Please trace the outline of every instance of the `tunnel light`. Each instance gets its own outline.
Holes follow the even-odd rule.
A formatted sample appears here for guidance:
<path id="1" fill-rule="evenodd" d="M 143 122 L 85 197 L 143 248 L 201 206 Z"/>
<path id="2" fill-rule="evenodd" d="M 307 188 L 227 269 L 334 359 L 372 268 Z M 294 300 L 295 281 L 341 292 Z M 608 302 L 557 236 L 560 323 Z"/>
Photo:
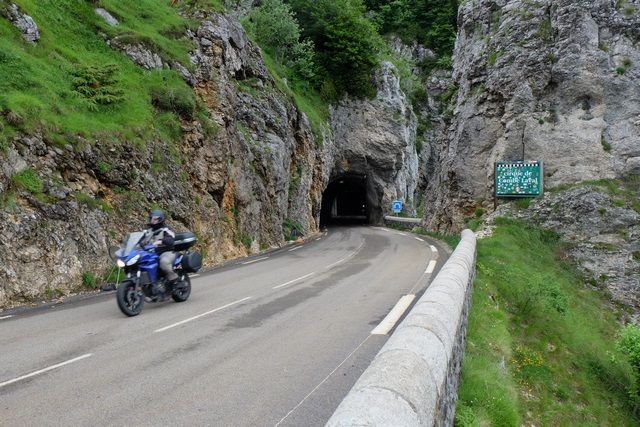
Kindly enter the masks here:
<path id="1" fill-rule="evenodd" d="M 342 184 L 345 182 L 342 180 L 338 183 Z"/>

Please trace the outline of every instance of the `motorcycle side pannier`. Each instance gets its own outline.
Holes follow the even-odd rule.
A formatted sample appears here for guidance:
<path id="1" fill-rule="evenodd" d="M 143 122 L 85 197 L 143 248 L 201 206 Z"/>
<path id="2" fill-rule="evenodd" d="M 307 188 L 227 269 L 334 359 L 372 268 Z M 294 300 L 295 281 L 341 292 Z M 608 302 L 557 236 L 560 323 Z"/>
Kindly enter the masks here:
<path id="1" fill-rule="evenodd" d="M 202 256 L 197 252 L 191 252 L 184 255 L 181 262 L 181 265 L 184 271 L 188 273 L 194 273 L 198 271 L 202 266 Z"/>
<path id="2" fill-rule="evenodd" d="M 192 247 L 196 242 L 196 237 L 194 233 L 190 232 L 181 232 L 176 234 L 174 240 L 174 251 L 181 251 L 186 250 Z"/>

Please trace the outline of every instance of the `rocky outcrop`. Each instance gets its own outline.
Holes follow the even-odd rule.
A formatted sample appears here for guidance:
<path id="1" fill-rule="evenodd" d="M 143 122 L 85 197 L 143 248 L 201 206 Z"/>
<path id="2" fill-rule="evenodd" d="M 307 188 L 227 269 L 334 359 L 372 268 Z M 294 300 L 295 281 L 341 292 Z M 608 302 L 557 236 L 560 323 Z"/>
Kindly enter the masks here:
<path id="1" fill-rule="evenodd" d="M 183 65 L 176 61 L 166 61 L 156 52 L 141 42 L 131 42 L 128 37 L 121 38 L 116 36 L 115 39 L 107 40 L 107 44 L 113 48 L 120 51 L 131 59 L 135 64 L 148 70 L 161 69 L 172 69 L 178 72 L 181 76 L 189 85 L 194 86 L 197 80 L 190 71 Z"/>
<path id="2" fill-rule="evenodd" d="M 640 296 L 637 291 L 640 287 L 640 214 L 632 208 L 624 197 L 606 192 L 600 187 L 586 186 L 555 193 L 550 193 L 541 198 L 534 200 L 527 209 L 518 209 L 511 204 L 503 204 L 490 216 L 489 221 L 498 216 L 522 218 L 538 226 L 555 231 L 562 237 L 566 252 L 565 256 L 576 262 L 592 285 L 602 287 L 608 290 L 615 301 L 632 307 L 636 313 L 640 312 Z"/>
<path id="3" fill-rule="evenodd" d="M 191 36 L 196 46 L 193 55 L 196 96 L 206 108 L 193 120 L 182 119 L 183 141 L 173 146 L 151 139 L 142 146 L 124 141 L 112 142 L 77 137 L 66 146 L 60 146 L 38 135 L 16 135 L 0 153 L 0 187 L 3 191 L 0 222 L 0 259 L 0 307 L 41 297 L 68 293 L 80 284 L 101 276 L 110 266 L 106 248 L 120 240 L 125 232 L 143 228 L 148 208 L 158 205 L 167 211 L 170 224 L 179 231 L 189 229 L 196 232 L 206 265 L 283 244 L 283 222 L 290 220 L 299 224 L 305 234 L 317 230 L 321 195 L 332 165 L 327 154 L 318 148 L 305 116 L 298 111 L 290 99 L 278 90 L 262 62 L 258 48 L 249 42 L 238 23 L 221 15 L 211 15 Z"/>
<path id="4" fill-rule="evenodd" d="M 106 10 L 103 8 L 96 8 L 95 11 L 99 16 L 103 18 L 106 23 L 111 26 L 117 26 L 119 25 L 119 21 L 112 15 Z"/>
<path id="5" fill-rule="evenodd" d="M 640 3 L 636 1 L 619 2 L 604 0 L 589 2 L 537 0 L 479 0 L 462 3 L 459 12 L 459 31 L 454 58 L 454 79 L 457 87 L 455 114 L 427 193 L 426 225 L 446 231 L 460 228 L 465 217 L 478 207 L 493 204 L 493 162 L 507 160 L 542 160 L 545 165 L 545 185 L 549 187 L 592 179 L 617 177 L 639 172 L 640 156 L 640 41 Z"/>
<path id="6" fill-rule="evenodd" d="M 22 12 L 17 5 L 13 4 L 4 5 L 3 2 L 0 2 L 0 14 L 6 18 L 16 27 L 20 30 L 24 39 L 28 42 L 35 44 L 40 38 L 39 28 L 32 17 Z"/>
<path id="7" fill-rule="evenodd" d="M 374 204 L 372 222 L 378 222 L 384 213 L 389 213 L 392 200 L 399 199 L 405 202 L 405 211 L 411 215 L 415 213 L 414 198 L 418 177 L 418 159 L 415 146 L 416 126 L 416 119 L 412 109 L 400 87 L 399 80 L 394 66 L 388 62 L 383 62 L 376 78 L 378 90 L 376 98 L 371 100 L 362 100 L 346 99 L 330 110 L 330 121 L 336 148 L 336 162 L 331 176 L 338 176 L 345 173 L 356 173 L 366 175 L 370 194 L 369 202 Z"/>

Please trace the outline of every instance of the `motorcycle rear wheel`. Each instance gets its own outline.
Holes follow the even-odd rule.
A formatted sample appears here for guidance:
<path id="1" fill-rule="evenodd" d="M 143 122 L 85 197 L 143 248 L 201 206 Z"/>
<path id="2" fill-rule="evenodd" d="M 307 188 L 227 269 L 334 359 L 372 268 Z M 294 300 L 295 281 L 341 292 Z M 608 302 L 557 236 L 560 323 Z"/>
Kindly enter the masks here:
<path id="1" fill-rule="evenodd" d="M 142 311 L 144 304 L 144 296 L 141 292 L 137 292 L 134 281 L 128 280 L 121 283 L 117 288 L 117 293 L 116 297 L 119 309 L 125 314 L 130 317 L 138 315 Z"/>
<path id="2" fill-rule="evenodd" d="M 191 285 L 189 276 L 185 273 L 178 281 L 175 286 L 175 290 L 172 292 L 172 297 L 174 301 L 179 302 L 184 302 L 189 298 L 191 290 Z"/>

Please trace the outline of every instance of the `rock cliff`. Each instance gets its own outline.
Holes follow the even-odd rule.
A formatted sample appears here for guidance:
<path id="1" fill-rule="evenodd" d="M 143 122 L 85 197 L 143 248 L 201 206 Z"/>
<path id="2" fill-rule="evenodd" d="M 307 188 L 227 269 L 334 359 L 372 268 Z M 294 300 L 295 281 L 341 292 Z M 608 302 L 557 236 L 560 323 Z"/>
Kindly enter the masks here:
<path id="1" fill-rule="evenodd" d="M 426 223 L 429 227 L 450 231 L 461 228 L 464 220 L 478 207 L 493 205 L 493 162 L 508 160 L 543 160 L 545 169 L 545 187 L 594 179 L 619 177 L 640 172 L 640 3 L 636 1 L 473 0 L 464 2 L 460 7 L 458 21 L 459 31 L 454 55 L 455 109 L 451 124 L 443 138 L 446 142 L 438 152 L 437 166 L 427 186 Z"/>
<path id="2" fill-rule="evenodd" d="M 110 264 L 107 254 L 108 245 L 116 244 L 126 231 L 144 227 L 147 210 L 154 205 L 168 211 L 170 224 L 179 230 L 190 229 L 197 233 L 207 265 L 283 243 L 283 223 L 288 220 L 298 223 L 304 233 L 316 231 L 323 185 L 329 174 L 322 143 L 316 143 L 306 118 L 277 87 L 263 64 L 259 49 L 249 42 L 239 22 L 219 14 L 207 16 L 198 29 L 189 33 L 195 47 L 192 53 L 196 95 L 206 107 L 199 120 L 182 119 L 183 140 L 175 147 L 152 138 L 142 146 L 122 140 L 90 140 L 80 137 L 72 144 L 62 146 L 51 143 L 39 133 L 15 135 L 0 157 L 0 189 L 3 193 L 3 214 L 0 220 L 0 258 L 4 261 L 0 271 L 0 306 L 68 293 L 83 281 L 87 284 L 103 274 Z"/>
<path id="3" fill-rule="evenodd" d="M 383 62 L 376 76 L 378 90 L 376 98 L 371 100 L 345 99 L 330 111 L 330 121 L 336 148 L 332 178 L 348 172 L 366 175 L 368 197 L 371 210 L 371 221 L 378 224 L 384 214 L 389 212 L 392 201 L 398 199 L 406 201 L 405 211 L 411 215 L 415 214 L 414 199 L 418 178 L 418 158 L 415 147 L 416 129 L 416 118 L 410 105 L 400 87 L 400 83 L 394 66 L 388 62 Z"/>
<path id="4" fill-rule="evenodd" d="M 250 41 L 238 21 L 229 15 L 196 12 L 200 26 L 186 32 L 194 47 L 190 53 L 190 68 L 161 59 L 150 44 L 105 38 L 105 43 L 145 70 L 174 68 L 192 87 L 200 107 L 193 115 L 180 118 L 182 139 L 175 145 L 154 137 L 138 144 L 119 137 L 89 138 L 75 134 L 66 145 L 51 141 L 42 132 L 18 133 L 2 149 L 0 159 L 0 188 L 1 192 L 0 245 L 0 307 L 68 294 L 81 284 L 92 285 L 110 268 L 107 247 L 118 243 L 125 232 L 143 228 L 149 208 L 157 206 L 167 210 L 170 225 L 179 231 L 189 229 L 198 235 L 206 266 L 283 244 L 287 225 L 295 224 L 304 235 L 319 229 L 322 194 L 331 180 L 347 172 L 365 175 L 373 221 L 381 220 L 384 206 L 397 197 L 409 201 L 407 208 L 410 213 L 419 170 L 414 144 L 416 121 L 392 65 L 385 62 L 376 76 L 379 88 L 375 100 L 345 99 L 332 109 L 324 134 L 315 136 L 306 117 L 268 72 L 258 47 Z M 109 16 L 105 9 L 99 16 Z"/>

